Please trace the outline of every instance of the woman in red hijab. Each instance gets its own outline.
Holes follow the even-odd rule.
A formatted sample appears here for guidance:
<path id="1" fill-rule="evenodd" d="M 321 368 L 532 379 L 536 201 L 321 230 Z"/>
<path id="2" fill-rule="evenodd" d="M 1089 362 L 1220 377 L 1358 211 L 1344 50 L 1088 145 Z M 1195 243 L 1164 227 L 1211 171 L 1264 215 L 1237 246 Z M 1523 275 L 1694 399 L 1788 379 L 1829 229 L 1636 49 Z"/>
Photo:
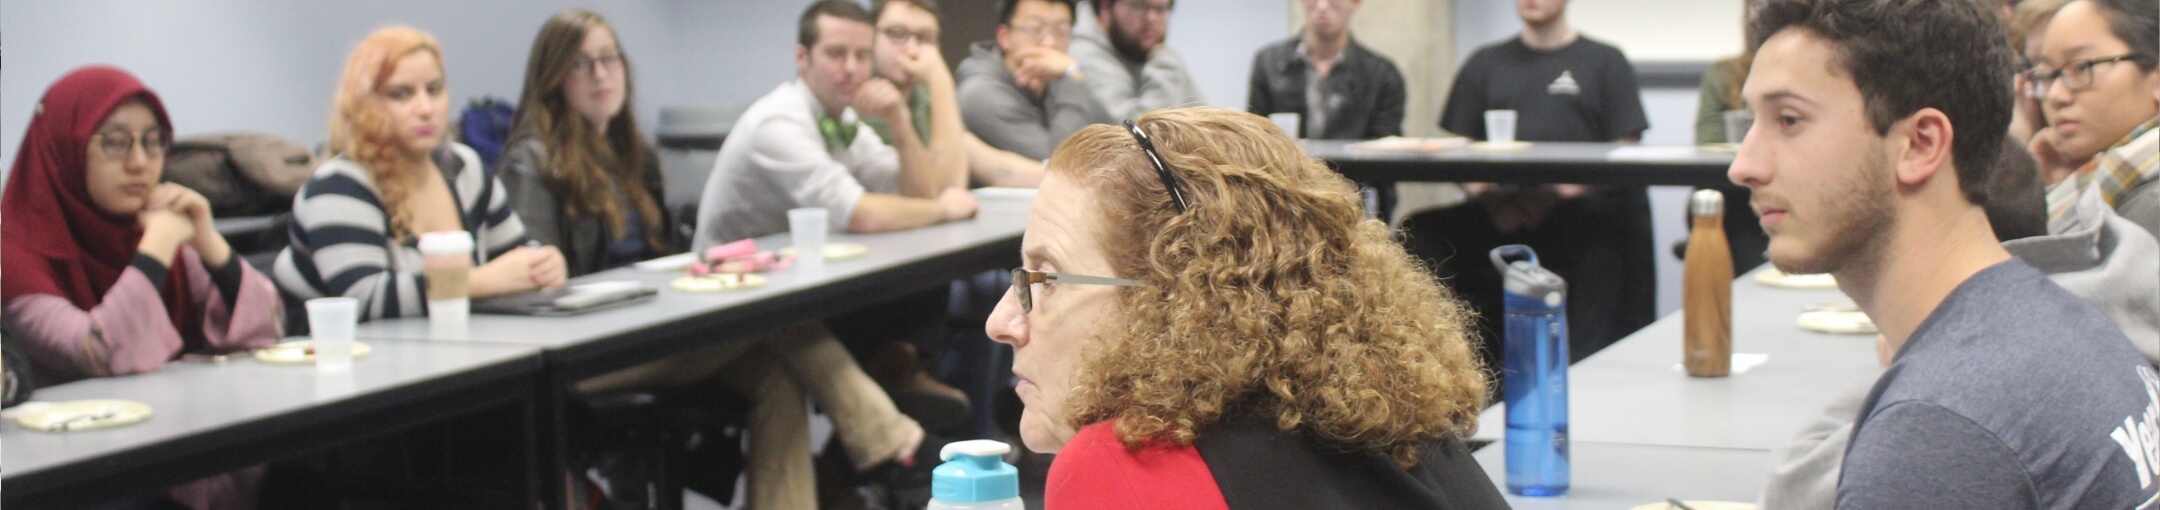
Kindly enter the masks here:
<path id="1" fill-rule="evenodd" d="M 268 346 L 281 336 L 281 306 L 272 282 L 233 254 L 227 242 L 214 230 L 209 205 L 202 195 L 179 185 L 159 182 L 173 129 L 158 97 L 127 72 L 112 67 L 86 67 L 72 72 L 53 84 L 36 106 L 0 202 L 0 297 L 6 328 L 31 361 L 40 387 L 84 378 L 148 372 L 186 352 L 229 350 Z"/>

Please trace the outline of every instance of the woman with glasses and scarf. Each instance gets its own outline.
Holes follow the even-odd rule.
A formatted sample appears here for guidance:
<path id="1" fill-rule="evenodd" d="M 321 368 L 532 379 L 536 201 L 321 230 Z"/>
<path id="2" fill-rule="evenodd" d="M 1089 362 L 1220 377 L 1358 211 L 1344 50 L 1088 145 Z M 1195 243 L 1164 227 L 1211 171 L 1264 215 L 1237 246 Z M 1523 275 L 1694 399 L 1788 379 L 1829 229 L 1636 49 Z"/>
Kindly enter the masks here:
<path id="1" fill-rule="evenodd" d="M 2095 193 L 2122 216 L 2151 231 L 2160 231 L 2160 187 L 2150 186 L 2160 172 L 2160 86 L 2160 7 L 2147 0 L 2076 0 L 2063 6 L 2048 24 L 2026 80 L 2041 104 L 2048 126 L 2031 141 L 2031 150 L 2044 169 L 2074 168 L 2064 180 L 2049 189 L 2047 203 L 2051 220 L 2059 218 L 2085 193 Z"/>
<path id="2" fill-rule="evenodd" d="M 0 200 L 0 264 L 0 294 L 8 338 L 30 359 L 39 387 L 87 378 L 150 372 L 186 352 L 227 351 L 269 346 L 281 336 L 279 295 L 269 279 L 236 256 L 215 229 L 208 200 L 193 190 L 160 181 L 173 127 L 158 97 L 127 72 L 111 67 L 87 67 L 71 72 L 53 84 L 37 104 Z M 164 497 L 187 508 L 253 508 L 259 467 L 178 486 Z"/>
<path id="3" fill-rule="evenodd" d="M 1266 118 L 1212 107 L 1153 111 L 1122 127 L 1099 125 L 1080 130 L 1054 152 L 1029 221 L 1013 286 L 985 326 L 989 337 L 1014 346 L 1018 394 L 1025 405 L 1019 431 L 1028 449 L 1057 455 L 1047 479 L 1045 506 L 1075 508 L 1506 508 L 1506 503 L 1462 442 L 1484 407 L 1488 382 L 1471 349 L 1466 309 L 1395 242 L 1386 223 L 1366 218 L 1352 183 L 1311 158 Z"/>

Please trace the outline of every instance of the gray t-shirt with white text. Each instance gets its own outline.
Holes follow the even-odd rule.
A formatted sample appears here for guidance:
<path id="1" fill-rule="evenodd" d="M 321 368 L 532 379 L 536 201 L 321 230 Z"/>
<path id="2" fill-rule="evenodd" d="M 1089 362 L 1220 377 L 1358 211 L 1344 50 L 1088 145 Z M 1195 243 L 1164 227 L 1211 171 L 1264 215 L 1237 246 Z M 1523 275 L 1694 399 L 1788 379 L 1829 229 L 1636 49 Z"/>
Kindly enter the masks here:
<path id="1" fill-rule="evenodd" d="M 1874 387 L 1856 422 L 1837 492 L 1837 508 L 2083 509 L 2153 508 L 2160 489 L 2160 377 L 2109 318 L 2015 258 L 1978 272 L 1953 291 L 1915 332 Z"/>

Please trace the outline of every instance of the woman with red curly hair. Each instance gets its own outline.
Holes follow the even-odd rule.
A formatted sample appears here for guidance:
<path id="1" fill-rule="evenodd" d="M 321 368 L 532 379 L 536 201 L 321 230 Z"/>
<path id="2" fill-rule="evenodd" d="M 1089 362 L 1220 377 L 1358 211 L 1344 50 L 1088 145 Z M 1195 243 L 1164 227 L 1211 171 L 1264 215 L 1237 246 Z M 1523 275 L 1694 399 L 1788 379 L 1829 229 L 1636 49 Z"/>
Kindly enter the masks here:
<path id="1" fill-rule="evenodd" d="M 331 118 L 329 148 L 332 156 L 300 191 L 294 205 L 291 246 L 277 257 L 275 274 L 281 288 L 301 299 L 342 295 L 360 300 L 362 319 L 425 315 L 425 284 L 417 239 L 422 232 L 468 231 L 476 238 L 475 265 L 469 281 L 471 296 L 477 298 L 561 285 L 567 277 L 562 254 L 554 247 L 525 248 L 527 236 L 501 184 L 470 147 L 447 141 L 448 93 L 440 46 L 432 36 L 409 27 L 393 26 L 378 30 L 361 42 L 349 58 L 337 91 Z"/>
<path id="2" fill-rule="evenodd" d="M 1353 184 L 1304 154 L 1297 143 L 1261 116 L 1211 107 L 1154 111 L 1123 127 L 1100 125 L 1080 130 L 1053 153 L 1023 239 L 1022 268 L 985 328 L 992 338 L 1014 346 L 1018 393 L 1024 403 L 1021 438 L 1032 451 L 1057 453 L 1046 484 L 1046 507 L 1058 508 L 1505 508 L 1505 502 L 1461 441 L 1484 406 L 1488 381 L 1471 350 L 1465 308 L 1409 257 L 1382 222 L 1365 218 Z"/>

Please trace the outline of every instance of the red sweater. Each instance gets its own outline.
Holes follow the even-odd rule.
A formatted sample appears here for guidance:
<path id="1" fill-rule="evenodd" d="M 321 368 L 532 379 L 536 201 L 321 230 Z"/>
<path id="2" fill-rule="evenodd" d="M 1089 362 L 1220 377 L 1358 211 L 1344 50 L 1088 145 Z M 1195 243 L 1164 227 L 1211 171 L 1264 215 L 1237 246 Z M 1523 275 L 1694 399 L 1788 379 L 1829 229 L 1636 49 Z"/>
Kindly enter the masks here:
<path id="1" fill-rule="evenodd" d="M 1049 510 L 1163 508 L 1198 510 L 1228 510 L 1228 506 L 1213 474 L 1196 447 L 1151 443 L 1136 451 L 1127 449 L 1117 438 L 1110 421 L 1084 427 L 1058 453 L 1047 476 L 1044 509 Z"/>

